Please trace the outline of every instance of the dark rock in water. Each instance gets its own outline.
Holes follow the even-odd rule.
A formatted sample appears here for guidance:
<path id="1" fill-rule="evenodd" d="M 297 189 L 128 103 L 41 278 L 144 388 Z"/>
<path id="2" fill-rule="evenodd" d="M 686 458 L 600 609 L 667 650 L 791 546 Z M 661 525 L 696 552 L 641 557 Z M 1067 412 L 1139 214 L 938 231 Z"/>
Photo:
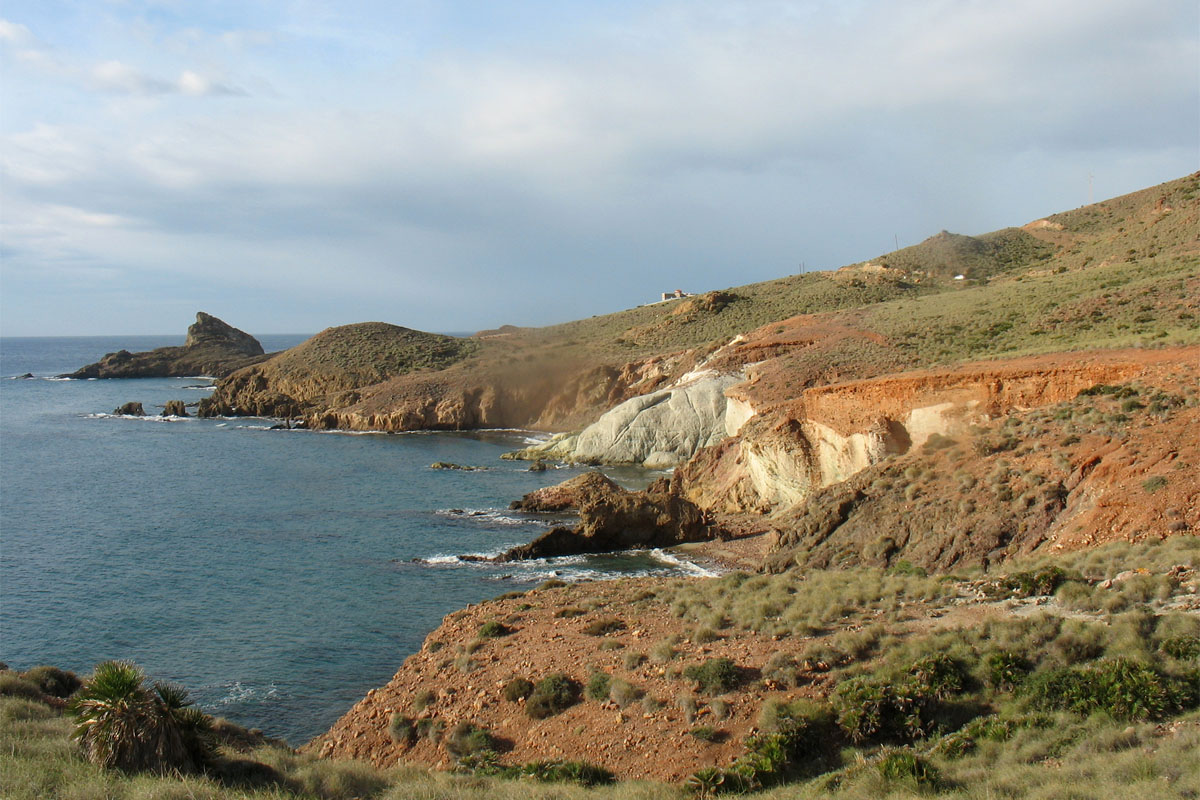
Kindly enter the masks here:
<path id="1" fill-rule="evenodd" d="M 464 465 L 448 462 L 435 462 L 430 465 L 430 469 L 441 470 L 480 471 L 484 470 L 487 468 L 476 466 Z"/>
<path id="2" fill-rule="evenodd" d="M 544 461 L 539 460 L 530 465 L 528 472 L 543 472 L 547 470 L 547 466 Z"/>
<path id="3" fill-rule="evenodd" d="M 142 403 L 130 401 L 117 408 L 112 412 L 114 415 L 129 416 L 145 416 L 145 414 Z"/>
<path id="4" fill-rule="evenodd" d="M 190 416 L 186 410 L 186 404 L 181 400 L 173 400 L 167 402 L 164 407 L 161 415 L 165 417 L 171 416 L 182 417 Z"/>
<path id="5" fill-rule="evenodd" d="M 577 528 L 556 527 L 528 544 L 512 549 L 495 559 L 502 562 L 587 553 L 599 553 L 638 548 L 669 547 L 688 542 L 713 539 L 714 531 L 703 511 L 692 502 L 676 494 L 664 492 L 621 492 L 592 497 L 580 506 L 581 525 Z"/>
<path id="6" fill-rule="evenodd" d="M 510 503 L 510 509 L 541 513 L 554 513 L 579 508 L 588 502 L 597 498 L 615 494 L 623 494 L 624 490 L 601 472 L 594 470 L 582 474 L 554 486 L 540 488 L 527 494 L 520 500 Z"/>
<path id="7" fill-rule="evenodd" d="M 25 374 L 18 376 L 18 377 L 22 379 L 33 379 L 35 376 L 31 373 L 25 373 Z"/>
<path id="8" fill-rule="evenodd" d="M 197 375 L 225 376 L 237 369 L 257 363 L 267 358 L 260 343 L 250 335 L 204 312 L 198 312 L 195 323 L 189 327 L 183 347 L 167 347 L 139 353 L 122 350 L 105 355 L 100 361 L 59 377 L 90 378 L 182 377 Z"/>

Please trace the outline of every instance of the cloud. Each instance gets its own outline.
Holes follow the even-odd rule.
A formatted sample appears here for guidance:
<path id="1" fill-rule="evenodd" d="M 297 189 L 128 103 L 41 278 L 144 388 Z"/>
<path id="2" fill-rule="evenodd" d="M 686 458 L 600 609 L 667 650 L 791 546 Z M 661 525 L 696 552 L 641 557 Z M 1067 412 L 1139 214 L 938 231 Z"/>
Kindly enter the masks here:
<path id="1" fill-rule="evenodd" d="M 19 254 L 0 267 L 29 270 L 52 239 L 59 257 L 93 261 L 118 275 L 174 275 L 182 287 L 198 273 L 214 286 L 286 287 L 295 304 L 318 309 L 336 281 L 340 315 L 454 329 L 491 322 L 502 306 L 508 321 L 531 322 L 591 314 L 637 302 L 650 282 L 697 290 L 796 272 L 798 262 L 829 267 L 867 258 L 945 228 L 972 234 L 1082 203 L 1089 171 L 1097 172 L 1097 195 L 1131 190 L 1194 169 L 1197 77 L 1179 66 L 1199 57 L 1191 1 L 1139 9 L 1115 0 L 1016 1 L 1001 5 L 930 0 L 922 3 L 667 3 L 645 6 L 557 38 L 519 29 L 468 47 L 432 36 L 399 45 L 332 9 L 309 27 L 340 31 L 251 35 L 261 18 L 231 33 L 187 29 L 187 46 L 168 59 L 133 50 L 120 61 L 74 50 L 78 84 L 104 96 L 82 123 L 34 119 L 0 139 L 7 207 L 25 209 L 4 238 Z M 238 84 L 257 87 L 242 103 L 188 103 L 183 98 L 236 94 Z M 33 35 L 0 28 L 5 43 Z M 256 90 L 261 84 L 279 87 L 269 98 Z"/>

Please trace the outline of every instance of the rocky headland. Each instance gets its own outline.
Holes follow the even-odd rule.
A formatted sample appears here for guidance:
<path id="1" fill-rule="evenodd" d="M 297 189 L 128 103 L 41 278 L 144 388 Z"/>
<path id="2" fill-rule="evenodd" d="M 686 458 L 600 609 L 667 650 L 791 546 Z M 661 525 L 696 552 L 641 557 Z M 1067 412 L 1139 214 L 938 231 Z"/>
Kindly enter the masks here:
<path id="1" fill-rule="evenodd" d="M 386 687 L 373 691 L 311 749 L 386 764 L 397 758 L 447 766 L 456 758 L 435 736 L 396 736 L 396 724 L 487 727 L 504 743 L 501 760 L 586 759 L 626 777 L 681 778 L 708 765 L 729 764 L 763 729 L 768 695 L 836 704 L 842 664 L 874 664 L 872 650 L 828 643 L 877 629 L 902 640 L 1002 625 L 1013 609 L 988 589 L 960 588 L 963 572 L 1014 587 L 1027 579 L 986 578 L 1023 563 L 1075 564 L 1094 549 L 1148 548 L 1200 532 L 1200 244 L 1200 174 L 977 238 L 943 232 L 918 245 L 830 273 L 794 277 L 645 307 L 550 329 L 507 328 L 478 334 L 472 353 L 448 367 L 394 376 L 306 407 L 312 426 L 380 430 L 514 426 L 556 433 L 548 441 L 508 455 L 513 459 L 674 469 L 643 492 L 625 491 L 595 470 L 512 503 L 517 511 L 578 513 L 579 524 L 554 528 L 500 559 L 535 558 L 623 548 L 672 546 L 762 573 L 700 603 L 704 581 L 631 581 L 540 590 L 451 614 Z M 911 597 L 884 614 L 864 594 L 835 611 L 788 612 L 806 581 L 825 582 L 827 575 L 935 576 L 960 594 L 949 604 Z M 531 723 L 511 680 L 556 670 L 582 686 L 610 682 L 560 716 Z M 1164 563 L 1143 573 L 1111 568 L 1125 580 L 1157 570 L 1186 577 L 1162 591 L 1169 607 L 1199 617 L 1193 566 Z M 715 698 L 687 675 L 719 657 L 739 666 L 738 685 Z M 1074 590 L 1053 598 L 1057 577 L 1032 603 L 1053 615 L 1078 616 Z M 1092 608 L 1119 608 L 1126 601 L 1100 598 Z M 778 596 L 772 574 L 793 587 Z M 1120 586 L 1111 575 L 1087 586 Z M 222 387 L 246 385 L 234 375 Z"/>
<path id="2" fill-rule="evenodd" d="M 184 345 L 137 353 L 122 350 L 105 355 L 100 361 L 86 366 L 72 373 L 60 376 L 74 379 L 113 378 L 183 377 L 198 376 L 223 377 L 238 369 L 260 361 L 267 357 L 260 343 L 252 336 L 204 312 L 197 312 L 196 321 L 188 329 Z"/>

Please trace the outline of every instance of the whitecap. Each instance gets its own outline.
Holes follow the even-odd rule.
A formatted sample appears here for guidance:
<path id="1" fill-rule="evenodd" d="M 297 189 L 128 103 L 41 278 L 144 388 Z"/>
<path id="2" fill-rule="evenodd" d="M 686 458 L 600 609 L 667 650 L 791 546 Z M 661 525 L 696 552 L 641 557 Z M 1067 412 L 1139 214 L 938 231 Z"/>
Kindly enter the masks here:
<path id="1" fill-rule="evenodd" d="M 724 574 L 720 571 L 711 569 L 658 548 L 655 548 L 649 552 L 656 559 L 690 574 L 700 577 L 717 577 Z"/>
<path id="2" fill-rule="evenodd" d="M 532 525 L 541 527 L 547 524 L 545 520 L 530 517 L 511 514 L 495 508 L 478 509 L 472 508 L 453 508 L 449 509 L 439 509 L 433 513 L 438 516 L 450 517 L 454 519 L 473 520 L 486 524 L 492 524 L 508 526 L 527 526 Z"/>

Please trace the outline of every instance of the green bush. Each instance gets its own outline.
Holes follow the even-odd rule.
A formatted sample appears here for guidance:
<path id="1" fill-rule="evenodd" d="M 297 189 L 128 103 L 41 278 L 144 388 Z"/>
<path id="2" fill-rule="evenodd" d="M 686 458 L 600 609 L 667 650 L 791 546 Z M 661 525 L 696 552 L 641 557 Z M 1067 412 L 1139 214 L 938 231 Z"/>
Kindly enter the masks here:
<path id="1" fill-rule="evenodd" d="M 1200 659 L 1200 636 L 1180 636 L 1164 639 L 1160 644 L 1160 649 L 1166 654 L 1174 658 L 1183 660 Z"/>
<path id="2" fill-rule="evenodd" d="M 607 673 L 601 672 L 594 672 L 590 676 L 586 684 L 584 692 L 587 698 L 596 701 L 604 701 L 608 699 L 610 689 L 611 679 Z"/>
<path id="3" fill-rule="evenodd" d="M 595 620 L 587 624 L 582 630 L 583 633 L 593 636 L 601 636 L 625 630 L 627 626 L 623 620 L 613 617 L 608 617 Z"/>
<path id="4" fill-rule="evenodd" d="M 1018 572 L 1005 577 L 1000 582 L 1001 587 L 1011 592 L 1013 596 L 1020 597 L 1049 596 L 1054 594 L 1056 589 L 1070 578 L 1064 569 L 1056 566 L 1049 566 L 1034 572 Z"/>
<path id="5" fill-rule="evenodd" d="M 417 735 L 416 723 L 410 717 L 397 713 L 393 713 L 390 718 L 388 728 L 389 737 L 397 744 L 410 745 L 416 741 Z"/>
<path id="6" fill-rule="evenodd" d="M 77 725 L 75 736 L 88 760 L 99 765 L 124 771 L 193 772 L 212 759 L 211 719 L 192 707 L 185 691 L 172 685 L 158 683 L 148 686 L 145 673 L 131 662 L 109 661 L 98 664 L 92 677 L 74 696 L 69 707 L 75 716 Z"/>
<path id="7" fill-rule="evenodd" d="M 913 784 L 921 788 L 936 788 L 941 782 L 939 770 L 908 748 L 888 751 L 882 754 L 877 764 L 880 775 L 886 780 Z"/>
<path id="8" fill-rule="evenodd" d="M 579 696 L 579 684 L 563 673 L 554 673 L 545 677 L 537 683 L 526 701 L 526 712 L 532 719 L 544 719 L 558 714 L 578 702 Z"/>
<path id="9" fill-rule="evenodd" d="M 485 623 L 479 628 L 478 637 L 483 638 L 496 638 L 505 636 L 511 634 L 512 630 L 500 622 L 493 620 Z"/>
<path id="10" fill-rule="evenodd" d="M 715 658 L 710 659 L 699 665 L 690 665 L 683 670 L 686 678 L 697 681 L 700 685 L 701 690 L 711 694 L 718 694 L 732 690 L 740 683 L 740 676 L 736 665 L 729 658 Z"/>
<path id="11" fill-rule="evenodd" d="M 1032 667 L 1028 660 L 1018 653 L 1010 650 L 1002 650 L 989 653 L 984 659 L 987 681 L 992 687 L 1002 691 L 1011 691 L 1022 682 Z"/>
<path id="12" fill-rule="evenodd" d="M 444 727 L 444 722 L 436 718 L 423 718 L 416 721 L 416 731 L 419 738 L 435 743 L 440 741 Z"/>
<path id="13" fill-rule="evenodd" d="M 37 684 L 11 672 L 2 672 L 0 676 L 0 696 L 22 697 L 30 700 L 43 701 L 45 694 Z"/>
<path id="14" fill-rule="evenodd" d="M 456 758 L 460 759 L 470 756 L 476 756 L 485 752 L 496 752 L 496 741 L 488 730 L 466 721 L 460 721 L 453 726 L 443 739 L 446 749 Z"/>
<path id="15" fill-rule="evenodd" d="M 23 673 L 22 677 L 38 686 L 47 695 L 60 698 L 68 698 L 83 685 L 81 681 L 73 672 L 63 670 L 56 667 L 43 665 L 35 667 Z"/>
<path id="16" fill-rule="evenodd" d="M 534 691 L 534 684 L 525 678 L 517 677 L 509 681 L 503 688 L 503 697 L 510 702 L 514 702 L 529 697 Z"/>
<path id="17" fill-rule="evenodd" d="M 537 761 L 524 765 L 519 771 L 520 776 L 543 782 L 571 782 L 586 787 L 611 784 L 615 781 L 615 775 L 606 769 L 586 762 L 572 761 Z"/>
<path id="18" fill-rule="evenodd" d="M 939 700 L 944 700 L 963 691 L 966 678 L 966 672 L 961 662 L 945 654 L 929 655 L 912 663 L 908 670 L 914 690 L 921 695 Z"/>
<path id="19" fill-rule="evenodd" d="M 1159 475 L 1148 478 L 1142 484 L 1143 489 L 1148 493 L 1154 493 L 1166 487 L 1168 482 L 1167 477 Z"/>
<path id="20" fill-rule="evenodd" d="M 1064 710 L 1086 715 L 1102 711 L 1117 720 L 1158 720 L 1168 712 L 1194 706 L 1196 702 L 1195 677 L 1191 676 L 1180 679 L 1165 675 L 1152 667 L 1124 658 L 1113 658 L 1091 665 L 1046 670 L 1035 674 L 1026 682 L 1027 694 L 1038 708 Z"/>
<path id="21" fill-rule="evenodd" d="M 724 740 L 725 736 L 724 732 L 720 731 L 709 726 L 699 726 L 689 730 L 690 735 L 699 740 L 710 743 L 716 743 Z"/>
<path id="22" fill-rule="evenodd" d="M 854 743 L 889 740 L 907 741 L 919 738 L 926 733 L 928 722 L 925 715 L 928 699 L 918 695 L 911 684 L 904 682 L 894 683 L 867 676 L 843 681 L 833 695 L 833 703 L 839 726 Z"/>

